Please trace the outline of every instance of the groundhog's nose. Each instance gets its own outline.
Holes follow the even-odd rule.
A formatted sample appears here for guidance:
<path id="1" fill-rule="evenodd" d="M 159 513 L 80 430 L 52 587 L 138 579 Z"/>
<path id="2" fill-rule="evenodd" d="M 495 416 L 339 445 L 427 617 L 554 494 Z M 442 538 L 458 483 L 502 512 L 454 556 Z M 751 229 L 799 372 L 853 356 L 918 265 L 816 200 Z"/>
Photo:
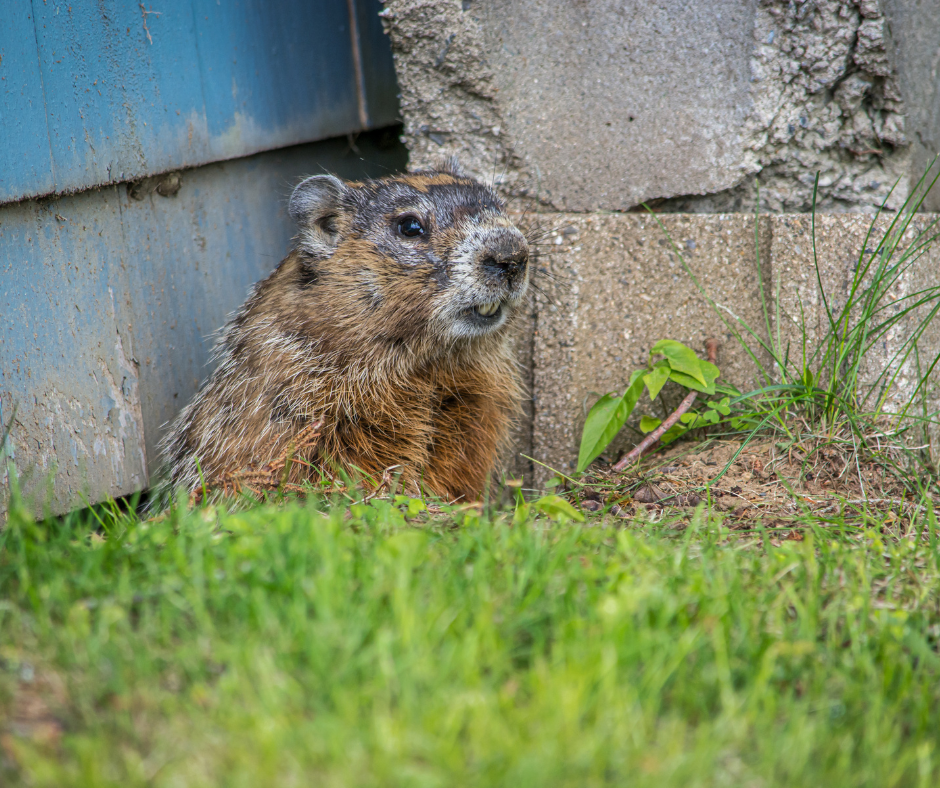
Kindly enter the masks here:
<path id="1" fill-rule="evenodd" d="M 511 279 L 525 271 L 528 260 L 528 250 L 524 240 L 513 233 L 501 234 L 486 244 L 482 254 L 481 265 L 487 273 Z"/>

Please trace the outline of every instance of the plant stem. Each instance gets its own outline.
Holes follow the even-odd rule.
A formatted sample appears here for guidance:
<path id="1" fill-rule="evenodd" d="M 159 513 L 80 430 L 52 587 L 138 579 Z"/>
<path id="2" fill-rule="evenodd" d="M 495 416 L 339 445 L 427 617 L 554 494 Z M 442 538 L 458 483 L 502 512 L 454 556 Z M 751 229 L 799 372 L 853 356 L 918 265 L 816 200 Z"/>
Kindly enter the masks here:
<path id="1" fill-rule="evenodd" d="M 673 413 L 666 418 L 655 430 L 648 435 L 632 450 L 613 466 L 613 470 L 620 472 L 624 470 L 630 465 L 638 460 L 658 442 L 666 431 L 676 424 L 683 414 L 691 408 L 699 392 L 693 390 L 685 397 Z M 717 339 L 707 339 L 705 343 L 708 360 L 712 365 L 716 362 L 719 343 Z"/>

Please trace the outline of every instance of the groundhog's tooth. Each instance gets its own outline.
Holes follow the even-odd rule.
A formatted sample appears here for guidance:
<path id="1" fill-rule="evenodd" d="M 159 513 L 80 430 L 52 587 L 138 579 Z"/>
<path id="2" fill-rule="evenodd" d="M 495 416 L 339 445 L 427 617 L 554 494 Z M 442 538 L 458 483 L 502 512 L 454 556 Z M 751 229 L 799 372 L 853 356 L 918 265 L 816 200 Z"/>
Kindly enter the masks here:
<path id="1" fill-rule="evenodd" d="M 478 306 L 477 310 L 481 316 L 489 316 L 493 314 L 498 310 L 499 306 L 499 302 L 491 302 L 486 304 Z"/>

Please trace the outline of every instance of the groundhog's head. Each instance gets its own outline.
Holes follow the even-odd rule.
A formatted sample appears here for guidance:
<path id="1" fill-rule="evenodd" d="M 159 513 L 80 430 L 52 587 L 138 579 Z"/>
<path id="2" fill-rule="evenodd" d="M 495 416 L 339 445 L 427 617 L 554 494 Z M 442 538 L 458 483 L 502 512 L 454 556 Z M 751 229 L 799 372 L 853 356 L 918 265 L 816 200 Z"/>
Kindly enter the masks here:
<path id="1" fill-rule="evenodd" d="M 441 169 L 350 184 L 328 175 L 308 178 L 297 186 L 290 200 L 289 213 L 300 224 L 298 286 L 308 294 L 310 308 L 320 310 L 318 324 L 327 318 L 338 332 L 400 347 L 431 342 L 446 346 L 499 332 L 522 303 L 528 284 L 528 245 L 525 236 L 507 219 L 502 201 L 493 190 L 460 173 L 455 163 Z M 303 297 L 297 305 L 305 310 Z"/>

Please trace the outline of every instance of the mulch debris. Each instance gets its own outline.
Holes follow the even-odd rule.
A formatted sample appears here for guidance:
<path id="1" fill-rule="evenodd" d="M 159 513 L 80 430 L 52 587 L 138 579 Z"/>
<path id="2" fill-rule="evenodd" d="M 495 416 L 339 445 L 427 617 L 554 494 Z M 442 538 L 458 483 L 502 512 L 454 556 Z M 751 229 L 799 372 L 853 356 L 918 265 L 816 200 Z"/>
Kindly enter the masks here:
<path id="1" fill-rule="evenodd" d="M 599 512 L 605 509 L 618 518 L 633 518 L 642 513 L 653 514 L 691 508 L 710 501 L 711 509 L 723 513 L 726 527 L 748 529 L 759 523 L 781 529 L 808 515 L 824 520 L 828 516 L 844 518 L 867 514 L 899 521 L 910 515 L 916 506 L 912 496 L 882 458 L 865 457 L 850 445 L 815 440 L 799 443 L 775 440 L 752 441 L 742 448 L 741 440 L 712 440 L 699 444 L 679 443 L 645 459 L 623 473 L 615 473 L 610 465 L 593 468 L 583 485 L 568 492 L 584 511 Z M 793 539 L 802 539 L 802 532 L 794 532 Z"/>

